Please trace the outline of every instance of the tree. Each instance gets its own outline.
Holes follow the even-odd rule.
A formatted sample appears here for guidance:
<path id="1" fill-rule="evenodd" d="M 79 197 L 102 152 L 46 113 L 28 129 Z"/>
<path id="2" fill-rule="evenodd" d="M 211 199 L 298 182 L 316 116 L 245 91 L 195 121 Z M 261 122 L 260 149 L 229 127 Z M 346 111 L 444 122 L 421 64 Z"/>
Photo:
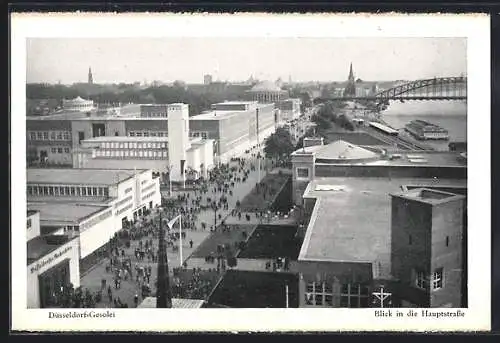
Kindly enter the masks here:
<path id="1" fill-rule="evenodd" d="M 268 157 L 273 158 L 279 158 L 290 154 L 294 151 L 294 147 L 290 134 L 288 130 L 284 128 L 278 128 L 275 133 L 274 133 L 266 139 L 265 144 L 264 151 Z"/>

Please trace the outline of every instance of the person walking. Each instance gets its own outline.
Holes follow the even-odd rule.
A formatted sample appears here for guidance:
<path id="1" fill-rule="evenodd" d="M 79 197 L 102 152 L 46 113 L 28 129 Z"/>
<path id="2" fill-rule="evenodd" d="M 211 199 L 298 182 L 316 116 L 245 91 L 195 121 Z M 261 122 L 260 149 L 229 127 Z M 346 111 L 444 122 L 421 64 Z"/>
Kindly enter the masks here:
<path id="1" fill-rule="evenodd" d="M 189 242 L 190 246 L 190 248 L 193 248 L 193 243 L 192 238 Z"/>

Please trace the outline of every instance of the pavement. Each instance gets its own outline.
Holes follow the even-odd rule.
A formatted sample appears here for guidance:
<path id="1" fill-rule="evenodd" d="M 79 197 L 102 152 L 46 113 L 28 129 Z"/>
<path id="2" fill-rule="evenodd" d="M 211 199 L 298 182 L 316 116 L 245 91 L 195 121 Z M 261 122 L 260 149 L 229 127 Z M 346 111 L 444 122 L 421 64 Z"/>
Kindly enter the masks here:
<path id="1" fill-rule="evenodd" d="M 119 298 L 121 302 L 129 307 L 136 307 L 133 300 L 136 293 L 139 297 L 139 305 L 142 300 L 140 289 L 142 285 L 133 279 L 122 280 L 120 288 L 116 289 L 113 280 L 113 274 L 106 271 L 106 265 L 109 264 L 109 260 L 105 259 L 93 267 L 83 275 L 81 276 L 80 285 L 83 289 L 88 289 L 92 292 L 96 292 L 100 290 L 102 280 L 106 280 L 106 286 L 111 285 L 114 298 Z M 214 222 L 214 211 L 210 209 L 200 211 L 197 217 L 196 224 L 197 230 L 188 230 L 186 239 L 183 240 L 182 249 L 182 260 L 186 260 L 192 253 L 210 234 L 209 228 Z M 259 172 L 256 170 L 250 172 L 245 182 L 239 183 L 233 188 L 233 195 L 231 196 L 227 193 L 223 194 L 228 198 L 229 210 L 217 210 L 217 216 L 221 215 L 222 219 L 226 218 L 238 200 L 242 200 L 255 186 L 259 179 Z M 149 284 L 153 292 L 157 273 L 157 264 L 147 260 L 141 261 L 137 261 L 134 254 L 135 249 L 138 245 L 138 241 L 132 241 L 129 249 L 122 247 L 125 253 L 125 256 L 131 258 L 134 272 L 135 274 L 135 266 L 152 266 L 152 273 Z M 175 253 L 171 247 L 167 249 L 167 255 L 169 263 L 169 271 L 172 275 L 172 268 L 180 266 L 181 264 L 180 250 Z M 113 303 L 108 301 L 107 290 L 103 290 L 103 300 L 95 306 L 98 307 L 114 307 Z M 213 199 L 220 197 L 221 192 L 214 192 L 209 186 L 209 191 L 204 196 L 204 198 L 209 197 Z M 195 260 L 188 262 L 188 268 L 202 266 Z M 260 173 L 260 179 L 263 179 L 267 172 L 264 164 L 262 164 L 262 169 Z M 201 230 L 201 222 L 207 223 L 207 230 Z M 156 249 L 158 244 L 157 240 L 153 240 L 154 249 Z M 194 241 L 192 247 L 188 244 L 190 240 Z M 183 192 L 184 193 L 191 193 L 194 197 L 194 191 Z M 231 165 L 236 165 L 238 162 L 230 162 Z M 176 197 L 179 192 L 174 192 L 173 196 Z M 221 221 L 217 218 L 217 226 Z M 249 224 L 246 220 L 241 224 Z M 241 218 L 245 219 L 244 214 Z M 251 158 L 250 154 L 246 155 Z M 255 159 L 253 159 L 256 166 Z"/>

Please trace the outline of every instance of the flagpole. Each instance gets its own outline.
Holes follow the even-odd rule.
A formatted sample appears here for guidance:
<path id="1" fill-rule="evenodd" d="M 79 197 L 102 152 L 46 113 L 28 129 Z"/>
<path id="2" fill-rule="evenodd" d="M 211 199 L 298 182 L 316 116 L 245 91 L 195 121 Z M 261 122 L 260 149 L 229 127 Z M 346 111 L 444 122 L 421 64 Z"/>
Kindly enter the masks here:
<path id="1" fill-rule="evenodd" d="M 180 214 L 179 219 L 179 230 L 180 246 L 180 250 L 179 248 L 180 254 L 180 265 L 182 269 L 183 264 L 182 247 L 182 218 Z"/>
<path id="2" fill-rule="evenodd" d="M 289 295 L 288 284 L 285 284 L 285 288 L 286 300 L 286 308 L 289 308 Z"/>

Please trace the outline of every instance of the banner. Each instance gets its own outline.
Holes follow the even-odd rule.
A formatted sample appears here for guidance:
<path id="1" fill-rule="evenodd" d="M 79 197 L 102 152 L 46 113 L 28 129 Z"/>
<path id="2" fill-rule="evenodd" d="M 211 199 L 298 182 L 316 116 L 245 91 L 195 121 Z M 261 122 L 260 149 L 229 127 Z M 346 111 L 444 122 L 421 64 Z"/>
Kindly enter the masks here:
<path id="1" fill-rule="evenodd" d="M 167 224 L 169 228 L 172 228 L 175 223 L 177 220 L 178 219 L 182 216 L 180 215 L 177 216 L 168 222 L 168 224 Z"/>
<path id="2" fill-rule="evenodd" d="M 185 162 L 185 160 L 181 160 L 180 163 L 181 175 L 184 175 L 185 171 L 184 168 L 186 160 Z"/>

